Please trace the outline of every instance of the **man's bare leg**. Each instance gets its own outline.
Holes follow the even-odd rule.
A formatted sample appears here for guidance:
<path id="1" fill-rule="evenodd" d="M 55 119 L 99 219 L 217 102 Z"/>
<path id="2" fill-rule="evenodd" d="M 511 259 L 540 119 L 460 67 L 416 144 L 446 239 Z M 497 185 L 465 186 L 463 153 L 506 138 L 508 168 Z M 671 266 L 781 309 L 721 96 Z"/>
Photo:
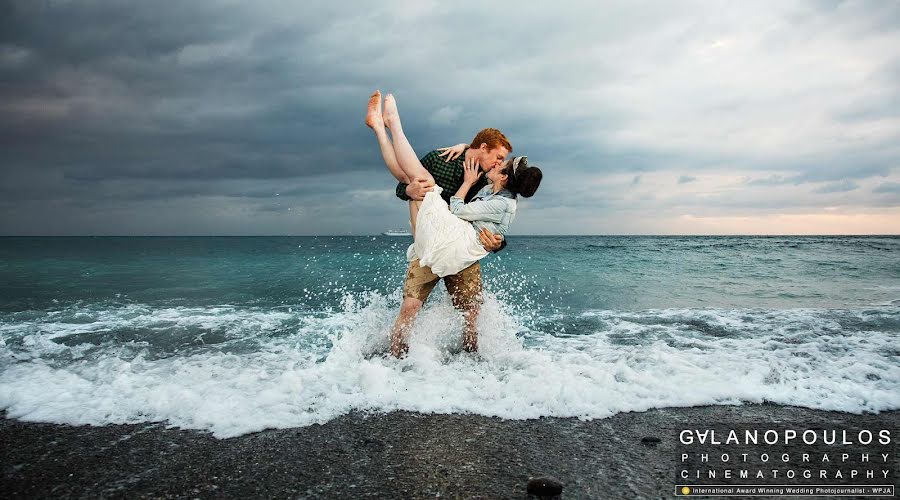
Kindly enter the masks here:
<path id="1" fill-rule="evenodd" d="M 391 340 L 390 351 L 393 356 L 399 358 L 406 354 L 409 349 L 407 339 L 418 312 L 422 306 L 422 301 L 412 297 L 405 297 L 401 306 L 400 312 L 391 332 Z"/>
<path id="2" fill-rule="evenodd" d="M 369 100 L 365 124 L 374 130 L 385 163 L 392 175 L 400 182 L 409 184 L 410 180 L 398 163 L 395 155 L 394 148 L 388 136 L 382 115 L 381 104 L 381 92 L 377 90 L 372 95 Z"/>
<path id="3" fill-rule="evenodd" d="M 464 312 L 465 324 L 463 342 L 463 349 L 467 352 L 477 352 L 478 348 L 478 343 L 476 325 L 479 309 L 479 305 L 475 305 Z"/>
<path id="4" fill-rule="evenodd" d="M 445 285 L 455 308 L 463 314 L 465 322 L 463 336 L 463 348 L 468 352 L 475 352 L 478 348 L 478 336 L 476 326 L 483 295 L 480 264 L 477 262 L 454 275 L 444 277 Z"/>
<path id="5" fill-rule="evenodd" d="M 393 146 L 395 155 L 400 167 L 408 178 L 412 180 L 423 179 L 430 180 L 433 184 L 434 180 L 430 173 L 421 163 L 417 155 L 404 134 L 398 111 L 394 97 L 389 93 L 384 100 L 384 105 L 383 120 L 385 124 L 390 131 L 393 138 Z"/>

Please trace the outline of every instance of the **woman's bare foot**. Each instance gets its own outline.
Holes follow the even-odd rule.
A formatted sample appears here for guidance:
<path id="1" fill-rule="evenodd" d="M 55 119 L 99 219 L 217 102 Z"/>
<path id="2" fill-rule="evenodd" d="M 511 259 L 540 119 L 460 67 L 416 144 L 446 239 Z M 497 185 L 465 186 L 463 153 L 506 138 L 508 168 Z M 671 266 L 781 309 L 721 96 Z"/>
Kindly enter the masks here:
<path id="1" fill-rule="evenodd" d="M 365 122 L 367 126 L 374 129 L 379 128 L 383 128 L 384 126 L 381 109 L 381 94 L 379 90 L 376 90 L 370 97 L 368 104 L 367 112 Z"/>
<path id="2" fill-rule="evenodd" d="M 399 114 L 395 99 L 392 94 L 387 94 L 384 100 L 383 123 L 390 129 L 392 129 L 394 125 L 398 123 L 399 119 Z"/>

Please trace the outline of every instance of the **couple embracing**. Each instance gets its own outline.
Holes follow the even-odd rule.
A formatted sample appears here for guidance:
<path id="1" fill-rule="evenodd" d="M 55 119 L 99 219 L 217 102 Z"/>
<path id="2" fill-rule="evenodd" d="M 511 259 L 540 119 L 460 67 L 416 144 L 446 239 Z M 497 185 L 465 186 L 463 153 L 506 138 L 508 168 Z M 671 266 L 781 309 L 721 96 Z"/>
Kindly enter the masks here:
<path id="1" fill-rule="evenodd" d="M 513 148 L 507 138 L 497 129 L 482 129 L 470 143 L 429 152 L 420 159 L 406 138 L 394 97 L 389 94 L 383 99 L 377 90 L 370 98 L 365 122 L 375 133 L 384 161 L 391 173 L 398 181 L 397 197 L 409 201 L 410 221 L 415 241 L 407 251 L 409 265 L 403 289 L 403 300 L 399 315 L 392 329 L 390 353 L 399 358 L 408 351 L 407 337 L 418 312 L 438 281 L 443 279 L 454 306 L 464 314 L 465 322 L 463 348 L 470 353 L 477 350 L 476 322 L 482 300 L 482 286 L 479 260 L 489 253 L 502 250 L 506 244 L 504 237 L 516 213 L 517 196 L 530 197 L 535 193 L 542 179 L 542 170 L 527 164 L 527 157 L 521 156 L 505 160 Z"/>

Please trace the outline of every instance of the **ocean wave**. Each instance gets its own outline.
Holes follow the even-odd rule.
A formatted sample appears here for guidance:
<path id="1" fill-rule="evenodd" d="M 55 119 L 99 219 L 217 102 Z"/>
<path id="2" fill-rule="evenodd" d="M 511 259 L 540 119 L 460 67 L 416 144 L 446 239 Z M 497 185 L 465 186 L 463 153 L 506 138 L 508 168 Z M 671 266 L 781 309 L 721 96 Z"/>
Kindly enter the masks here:
<path id="1" fill-rule="evenodd" d="M 213 307 L 168 307 L 131 304 L 116 307 L 88 305 L 4 317 L 0 330 L 0 405 L 9 417 L 32 421 L 81 424 L 164 422 L 177 427 L 206 430 L 221 438 L 262 430 L 322 423 L 349 412 L 406 410 L 430 413 L 470 413 L 514 419 L 550 416 L 590 419 L 652 408 L 769 401 L 782 404 L 859 413 L 900 409 L 900 312 L 895 306 L 860 309 L 659 309 L 638 311 L 599 310 L 531 316 L 519 314 L 508 302 L 489 295 L 479 320 L 480 352 L 476 357 L 460 352 L 462 320 L 442 293 L 422 312 L 412 334 L 410 356 L 400 361 L 385 356 L 389 331 L 399 303 L 399 294 L 346 294 L 340 308 L 316 311 L 224 305 Z"/>

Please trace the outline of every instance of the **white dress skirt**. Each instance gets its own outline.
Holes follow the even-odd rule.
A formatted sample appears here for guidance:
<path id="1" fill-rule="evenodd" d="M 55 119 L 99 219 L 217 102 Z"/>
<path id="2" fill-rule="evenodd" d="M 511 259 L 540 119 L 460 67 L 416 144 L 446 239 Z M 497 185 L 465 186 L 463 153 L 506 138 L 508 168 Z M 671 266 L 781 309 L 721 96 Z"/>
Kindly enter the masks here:
<path id="1" fill-rule="evenodd" d="M 437 185 L 433 191 L 426 193 L 416 218 L 415 241 L 408 249 L 407 257 L 410 262 L 418 257 L 421 266 L 430 267 L 433 273 L 441 277 L 455 274 L 481 259 L 489 253 L 481 244 L 478 233 L 471 223 L 463 220 L 451 213 L 448 205 L 440 196 L 442 189 Z"/>

